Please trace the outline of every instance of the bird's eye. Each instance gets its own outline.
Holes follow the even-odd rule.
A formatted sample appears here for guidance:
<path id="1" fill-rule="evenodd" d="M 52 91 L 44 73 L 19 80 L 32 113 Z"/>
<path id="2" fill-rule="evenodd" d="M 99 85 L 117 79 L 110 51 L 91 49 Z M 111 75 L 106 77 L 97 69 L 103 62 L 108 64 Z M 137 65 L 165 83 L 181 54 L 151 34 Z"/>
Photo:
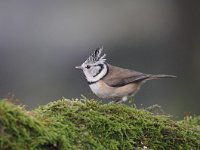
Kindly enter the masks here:
<path id="1" fill-rule="evenodd" d="M 90 69 L 91 66 L 87 65 L 86 68 L 89 69 Z"/>

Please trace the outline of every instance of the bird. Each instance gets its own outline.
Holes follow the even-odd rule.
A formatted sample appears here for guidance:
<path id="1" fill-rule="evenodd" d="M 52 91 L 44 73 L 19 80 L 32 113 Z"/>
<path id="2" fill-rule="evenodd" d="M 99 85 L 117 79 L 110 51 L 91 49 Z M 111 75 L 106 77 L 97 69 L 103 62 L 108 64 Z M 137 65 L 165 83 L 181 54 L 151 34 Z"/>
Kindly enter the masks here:
<path id="1" fill-rule="evenodd" d="M 152 74 L 147 74 L 140 72 L 115 66 L 108 63 L 107 62 L 105 52 L 102 56 L 103 47 L 98 47 L 90 56 L 83 62 L 81 66 L 77 66 L 74 68 L 82 70 L 85 77 L 91 90 L 94 94 L 100 98 L 106 99 L 110 99 L 114 100 L 114 102 L 118 103 L 122 103 L 127 101 L 130 97 L 132 97 L 138 92 L 140 88 L 146 81 L 155 79 L 166 78 L 175 78 L 177 77 L 173 75 L 159 74 L 156 75 Z"/>

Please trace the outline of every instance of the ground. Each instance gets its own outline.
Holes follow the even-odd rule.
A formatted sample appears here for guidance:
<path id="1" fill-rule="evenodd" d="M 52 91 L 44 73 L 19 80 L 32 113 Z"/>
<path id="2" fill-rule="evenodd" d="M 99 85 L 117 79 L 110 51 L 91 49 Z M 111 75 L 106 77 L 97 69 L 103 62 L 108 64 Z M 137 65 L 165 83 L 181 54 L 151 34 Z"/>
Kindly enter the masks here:
<path id="1" fill-rule="evenodd" d="M 105 104 L 87 98 L 72 100 L 62 98 L 62 100 L 58 100 L 37 108 L 31 111 L 27 111 L 23 106 L 18 106 L 7 100 L 0 100 L 0 149 L 9 150 L 35 149 L 40 150 L 87 150 L 108 150 L 106 149 L 113 150 L 151 149 L 168 150 L 186 149 L 195 150 L 200 149 L 200 116 L 192 117 L 188 117 L 181 121 L 176 121 L 164 115 L 155 115 L 145 110 L 137 109 L 133 107 L 121 104 Z"/>

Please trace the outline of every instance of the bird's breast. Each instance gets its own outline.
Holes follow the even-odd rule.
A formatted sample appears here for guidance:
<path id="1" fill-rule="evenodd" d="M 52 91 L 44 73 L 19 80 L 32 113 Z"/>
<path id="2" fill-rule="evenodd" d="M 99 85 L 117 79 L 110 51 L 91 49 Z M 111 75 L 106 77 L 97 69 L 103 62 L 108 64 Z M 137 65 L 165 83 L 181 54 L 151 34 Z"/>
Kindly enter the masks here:
<path id="1" fill-rule="evenodd" d="M 110 87 L 101 81 L 99 81 L 90 85 L 89 86 L 93 93 L 97 95 L 98 97 L 103 98 L 110 98 L 112 93 L 113 93 L 114 90 L 113 87 Z"/>
<path id="2" fill-rule="evenodd" d="M 97 82 L 89 85 L 91 90 L 93 90 L 91 91 L 99 97 L 102 98 L 118 98 L 120 97 L 133 95 L 138 89 L 138 85 L 136 84 L 130 84 L 120 87 L 111 87 L 109 86 L 101 80 Z"/>

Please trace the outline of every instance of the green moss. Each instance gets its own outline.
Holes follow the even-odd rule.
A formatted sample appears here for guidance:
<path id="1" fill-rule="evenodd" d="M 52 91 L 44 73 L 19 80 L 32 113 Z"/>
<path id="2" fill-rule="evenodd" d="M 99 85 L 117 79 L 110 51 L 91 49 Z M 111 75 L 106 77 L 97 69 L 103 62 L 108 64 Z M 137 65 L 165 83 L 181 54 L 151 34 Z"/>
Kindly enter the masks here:
<path id="1" fill-rule="evenodd" d="M 197 132 L 200 132 L 200 116 L 188 116 L 183 119 L 185 120 L 180 121 L 181 124 L 189 128 L 191 128 L 191 127 L 196 129 Z"/>
<path id="2" fill-rule="evenodd" d="M 197 127 L 197 121 L 184 121 L 178 122 L 164 116 L 156 116 L 146 111 L 119 104 L 102 104 L 92 100 L 83 99 L 81 100 L 74 100 L 62 99 L 64 100 L 59 100 L 40 107 L 32 111 L 27 111 L 22 108 L 24 107 L 17 106 L 5 100 L 0 101 L 0 149 L 16 150 L 27 149 L 57 149 L 61 150 L 70 149 L 87 149 L 85 150 L 93 149 L 97 150 L 110 149 L 119 149 L 123 150 L 134 149 L 141 149 L 145 147 L 152 149 L 198 149 L 200 146 L 200 133 Z"/>

